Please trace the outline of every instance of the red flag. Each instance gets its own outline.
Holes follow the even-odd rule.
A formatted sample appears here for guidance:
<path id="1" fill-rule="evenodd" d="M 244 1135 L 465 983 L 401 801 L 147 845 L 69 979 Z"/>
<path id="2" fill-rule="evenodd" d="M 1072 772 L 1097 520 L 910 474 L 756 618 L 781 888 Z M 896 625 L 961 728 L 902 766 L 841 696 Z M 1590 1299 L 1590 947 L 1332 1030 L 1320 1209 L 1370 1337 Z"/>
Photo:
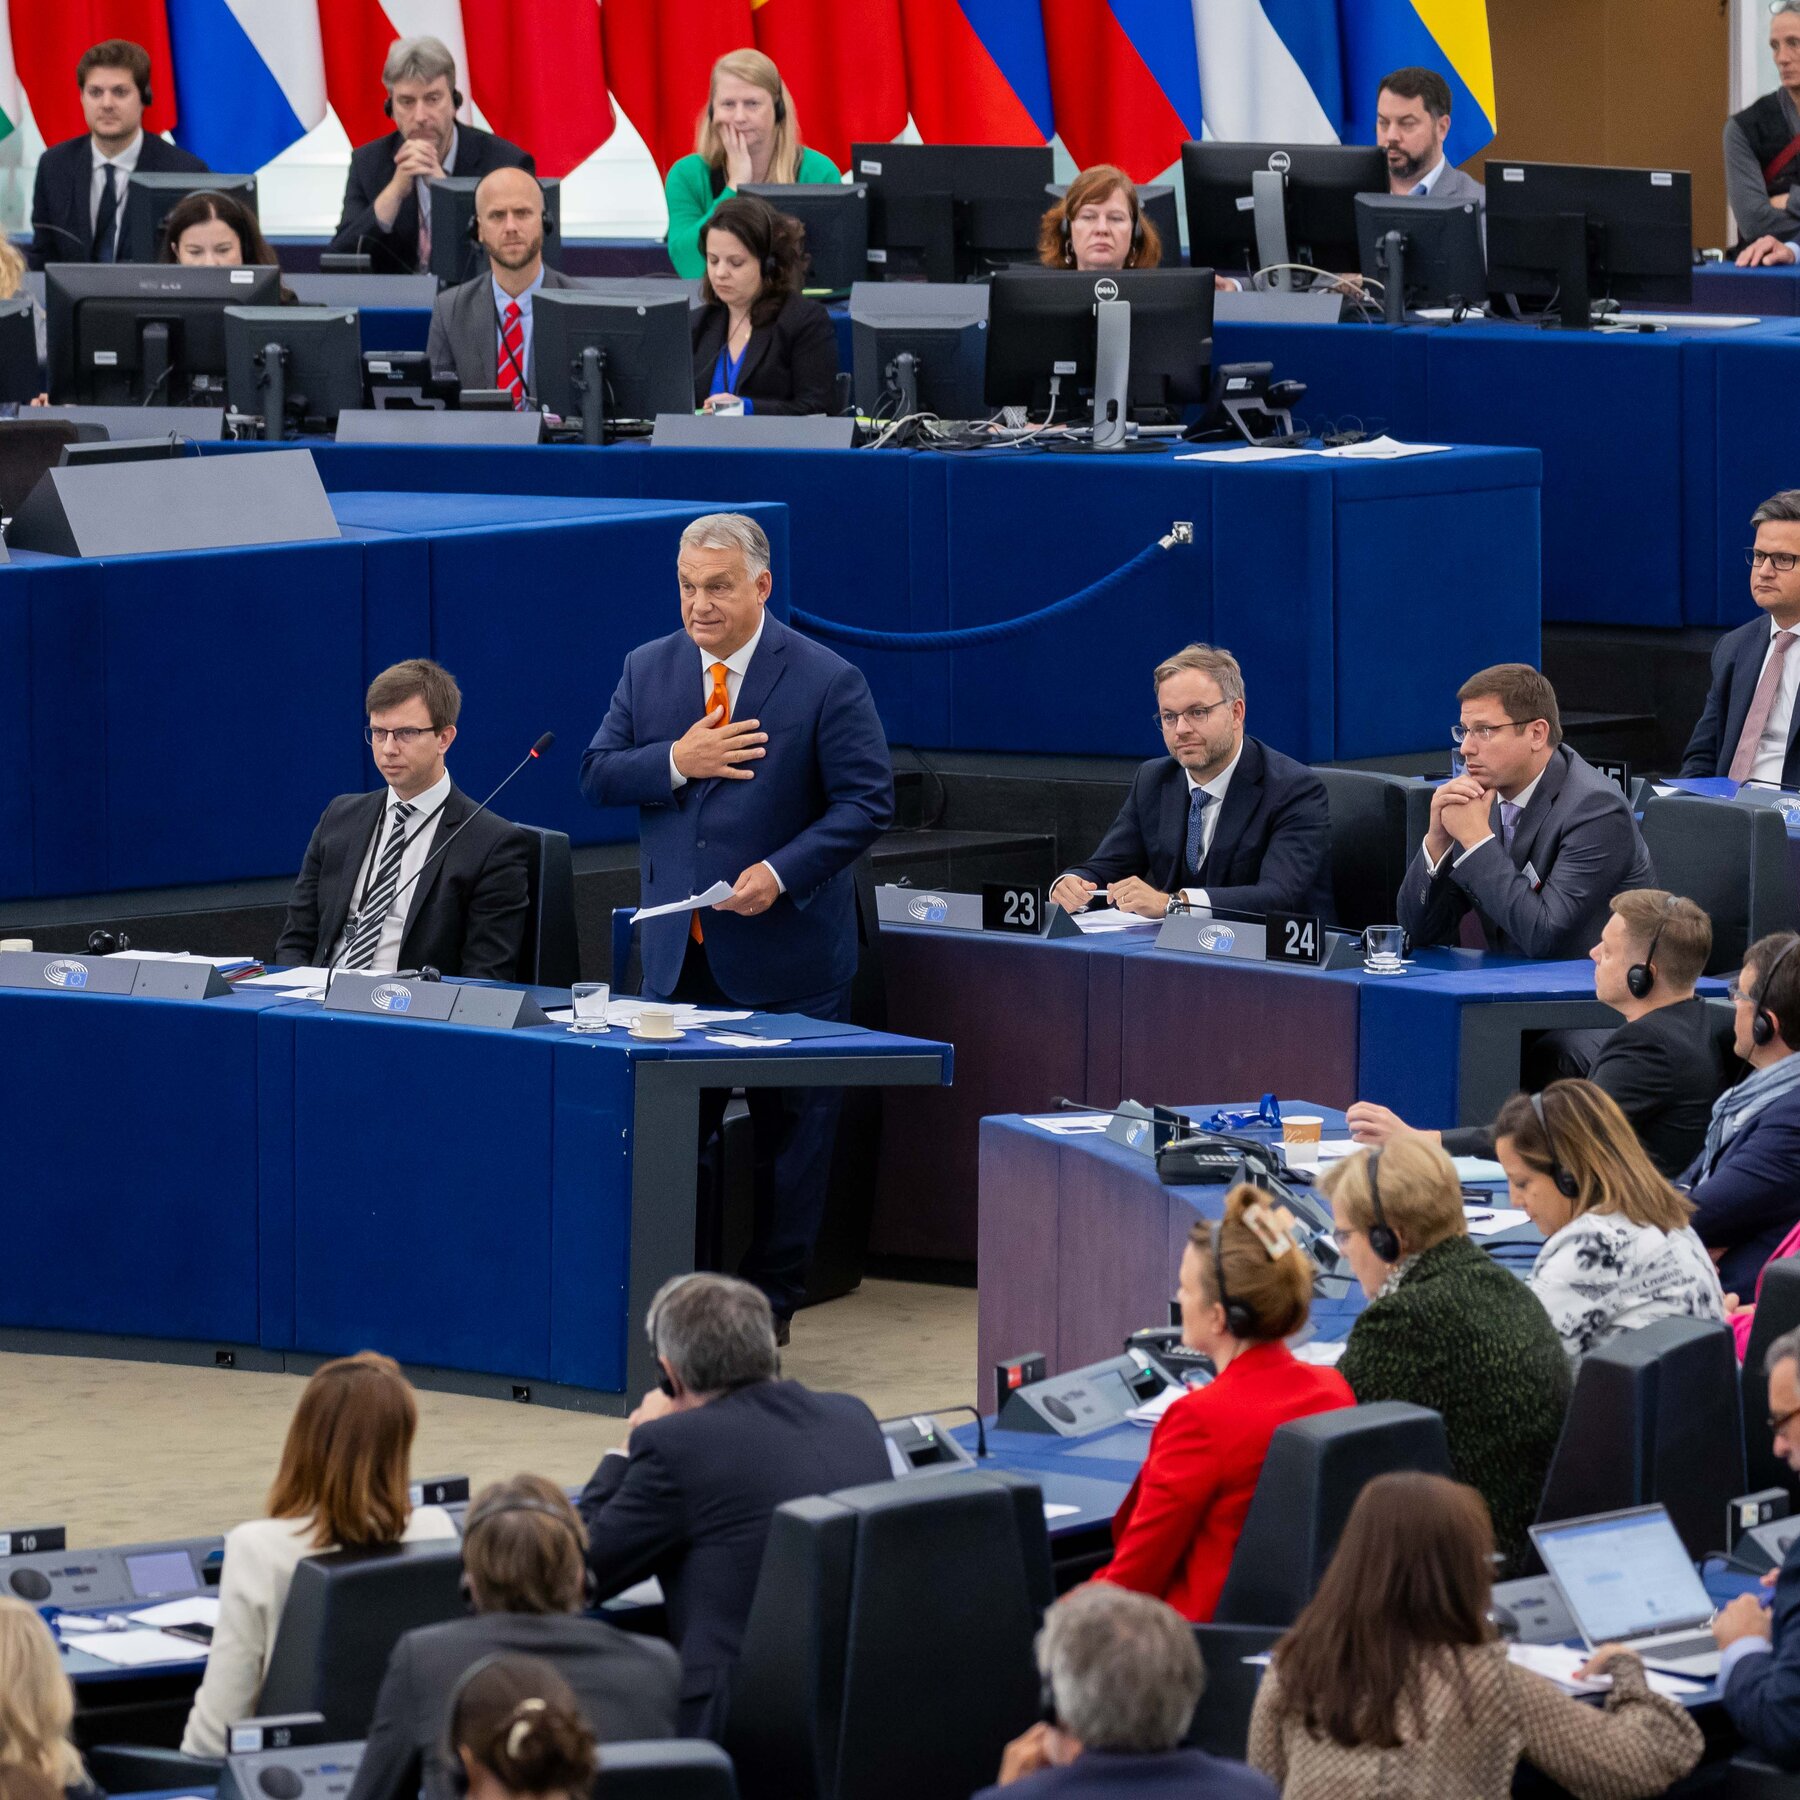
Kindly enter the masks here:
<path id="1" fill-rule="evenodd" d="M 533 0 L 526 6 L 515 0 L 463 0 L 462 15 L 469 65 L 467 91 L 495 132 L 533 154 L 540 177 L 565 177 L 611 137 L 615 122 L 605 74 L 598 0 Z"/>
<path id="2" fill-rule="evenodd" d="M 318 0 L 328 98 L 353 147 L 387 135 L 394 128 L 383 109 L 386 93 L 380 74 L 390 46 L 400 35 L 377 0 Z"/>
<path id="3" fill-rule="evenodd" d="M 1192 86 L 1191 105 L 1198 114 L 1198 66 L 1192 48 L 1192 20 L 1186 8 L 1132 9 L 1132 20 L 1159 28 L 1145 31 L 1142 44 L 1129 32 L 1109 0 L 1045 0 L 1042 7 L 1057 131 L 1079 168 L 1106 161 L 1118 165 L 1136 182 L 1149 182 L 1180 156 L 1182 142 L 1199 134 L 1199 120 L 1185 121 L 1174 100 L 1145 58 L 1144 48 L 1171 51 L 1163 65 L 1168 81 L 1180 79 Z"/>
<path id="4" fill-rule="evenodd" d="M 867 0 L 851 6 L 840 0 L 757 0 L 754 18 L 757 46 L 775 61 L 794 100 L 805 144 L 830 158 L 841 169 L 848 169 L 852 142 L 886 142 L 904 130 L 908 112 L 899 0 Z"/>
<path id="5" fill-rule="evenodd" d="M 144 129 L 155 133 L 173 128 L 177 120 L 174 75 L 164 0 L 31 0 L 11 10 L 14 62 L 44 141 L 49 144 L 85 134 L 87 129 L 76 79 L 76 65 L 86 49 L 106 39 L 123 38 L 140 44 L 150 55 L 152 104 L 145 114 Z"/>
<path id="6" fill-rule="evenodd" d="M 694 150 L 697 118 L 707 101 L 711 68 L 720 56 L 754 43 L 751 0 L 689 0 L 677 10 L 665 0 L 602 0 L 601 19 L 606 68 L 614 99 L 645 141 L 660 173 L 665 174 L 675 161 Z"/>
<path id="7" fill-rule="evenodd" d="M 1014 0 L 902 0 L 909 108 L 924 143 L 1034 145 L 1046 142 L 1052 131 L 1049 80 L 1042 25 L 1037 8 L 1021 6 Z"/>

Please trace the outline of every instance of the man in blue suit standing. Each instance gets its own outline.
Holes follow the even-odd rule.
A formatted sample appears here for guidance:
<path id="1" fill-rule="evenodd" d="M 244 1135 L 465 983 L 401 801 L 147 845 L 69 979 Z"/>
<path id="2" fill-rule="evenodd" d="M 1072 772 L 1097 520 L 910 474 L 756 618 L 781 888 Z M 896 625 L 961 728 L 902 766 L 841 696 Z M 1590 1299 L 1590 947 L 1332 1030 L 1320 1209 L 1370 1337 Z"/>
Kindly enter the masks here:
<path id="1" fill-rule="evenodd" d="M 639 807 L 642 902 L 648 907 L 700 893 L 721 879 L 732 884 L 731 895 L 706 911 L 651 920 L 640 929 L 645 997 L 844 1019 L 858 955 L 852 867 L 893 819 L 892 771 L 884 733 L 862 674 L 840 657 L 766 615 L 772 583 L 768 538 L 748 516 L 725 513 L 698 517 L 682 533 L 677 569 L 682 629 L 630 652 L 605 719 L 583 759 L 582 790 L 594 805 Z M 840 1095 L 835 1089 L 750 1090 L 756 1147 L 756 1222 L 742 1273 L 769 1295 L 781 1343 L 801 1295 L 823 1208 Z M 702 1100 L 702 1142 L 718 1128 L 726 1095 L 709 1091 Z"/>

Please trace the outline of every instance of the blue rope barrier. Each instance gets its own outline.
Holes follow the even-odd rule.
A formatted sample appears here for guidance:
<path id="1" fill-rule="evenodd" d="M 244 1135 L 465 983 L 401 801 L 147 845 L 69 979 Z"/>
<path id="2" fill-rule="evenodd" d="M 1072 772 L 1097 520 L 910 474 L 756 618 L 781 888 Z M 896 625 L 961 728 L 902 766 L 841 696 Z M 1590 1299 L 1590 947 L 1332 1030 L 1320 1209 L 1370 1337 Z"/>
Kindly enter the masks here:
<path id="1" fill-rule="evenodd" d="M 959 629 L 919 633 L 881 631 L 828 620 L 798 609 L 791 610 L 791 622 L 812 634 L 862 648 L 907 651 L 950 650 L 984 644 L 1013 636 L 1079 609 L 1121 585 L 1176 544 L 1191 542 L 1191 535 L 1178 530 L 1148 546 L 1122 566 L 1074 594 L 1031 613 L 1003 621 Z"/>

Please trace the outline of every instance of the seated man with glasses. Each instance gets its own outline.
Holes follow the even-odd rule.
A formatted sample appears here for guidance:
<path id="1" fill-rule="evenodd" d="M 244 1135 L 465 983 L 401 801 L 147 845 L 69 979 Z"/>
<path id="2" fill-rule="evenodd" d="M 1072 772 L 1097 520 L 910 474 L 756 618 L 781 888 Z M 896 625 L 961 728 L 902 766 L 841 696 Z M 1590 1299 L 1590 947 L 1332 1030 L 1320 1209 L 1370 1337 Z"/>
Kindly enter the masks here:
<path id="1" fill-rule="evenodd" d="M 1120 813 L 1093 856 L 1059 876 L 1051 898 L 1072 913 L 1084 909 L 1103 886 L 1112 907 L 1147 918 L 1162 918 L 1173 901 L 1193 909 L 1257 915 L 1278 911 L 1333 917 L 1333 898 L 1328 810 L 1324 785 L 1312 771 L 1244 734 L 1245 693 L 1241 669 L 1230 652 L 1192 643 L 1154 669 L 1157 720 L 1168 754 L 1141 765 Z"/>
<path id="2" fill-rule="evenodd" d="M 1461 721 L 1451 729 L 1464 769 L 1433 792 L 1427 834 L 1401 885 L 1398 918 L 1417 945 L 1469 943 L 1464 921 L 1478 922 L 1487 948 L 1547 960 L 1585 958 L 1603 934 L 1615 894 L 1656 885 L 1652 864 L 1623 791 L 1563 743 L 1557 700 L 1549 680 L 1528 665 L 1512 663 L 1482 669 L 1460 687 Z"/>
<path id="3" fill-rule="evenodd" d="M 444 757 L 455 737 L 462 695 L 453 676 L 433 661 L 411 658 L 382 671 L 367 689 L 365 737 L 387 786 L 378 792 L 340 796 L 329 803 L 311 837 L 277 948 L 280 963 L 384 973 L 432 966 L 445 975 L 511 981 L 517 979 L 528 906 L 527 843 L 517 827 L 477 806 L 453 784 Z"/>
<path id="4" fill-rule="evenodd" d="M 1754 546 L 1746 550 L 1752 602 L 1765 614 L 1721 636 L 1712 652 L 1711 683 L 1704 710 L 1683 755 L 1682 777 L 1716 777 L 1781 786 L 1800 785 L 1800 710 L 1794 703 L 1800 683 L 1800 656 L 1793 654 L 1796 634 L 1800 629 L 1800 490 L 1787 490 L 1768 498 L 1753 514 Z"/>

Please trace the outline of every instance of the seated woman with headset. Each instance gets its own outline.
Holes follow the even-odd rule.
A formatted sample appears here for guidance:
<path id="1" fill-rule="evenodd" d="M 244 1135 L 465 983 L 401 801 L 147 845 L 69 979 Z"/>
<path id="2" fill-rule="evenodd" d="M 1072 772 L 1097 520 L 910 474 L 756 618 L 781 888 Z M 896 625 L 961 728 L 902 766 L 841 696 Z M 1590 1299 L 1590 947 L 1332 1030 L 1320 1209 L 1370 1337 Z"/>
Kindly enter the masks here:
<path id="1" fill-rule="evenodd" d="M 825 414 L 833 408 L 838 361 L 835 331 L 825 308 L 800 294 L 804 257 L 802 226 L 756 197 L 740 196 L 721 202 L 704 227 L 706 271 L 702 289 L 703 304 L 691 317 L 696 404 L 707 411 L 736 410 L 766 414 Z"/>
<path id="2" fill-rule="evenodd" d="M 1288 1421 L 1353 1404 L 1354 1394 L 1338 1371 L 1300 1363 L 1282 1341 L 1305 1325 L 1311 1301 L 1312 1263 L 1291 1234 L 1291 1222 L 1266 1192 L 1246 1183 L 1227 1193 L 1223 1224 L 1195 1223 L 1177 1277 L 1184 1345 L 1210 1356 L 1218 1372 L 1214 1381 L 1174 1401 L 1154 1428 L 1146 1461 L 1113 1523 L 1113 1557 L 1094 1577 L 1163 1600 L 1190 1621 L 1205 1622 L 1213 1616 L 1274 1431 Z"/>
<path id="3" fill-rule="evenodd" d="M 279 266 L 279 259 L 261 231 L 256 215 L 234 195 L 206 190 L 188 193 L 171 208 L 163 223 L 159 261 L 169 265 L 230 267 Z M 297 296 L 283 284 L 281 291 L 281 304 L 297 304 Z"/>
<path id="4" fill-rule="evenodd" d="M 1612 1098 L 1587 1080 L 1555 1081 L 1539 1095 L 1516 1094 L 1504 1105 L 1495 1124 L 1496 1156 L 1506 1171 L 1513 1200 L 1546 1237 L 1528 1280 L 1573 1359 L 1627 1331 L 1670 1317 L 1722 1320 L 1725 1306 L 1716 1268 L 1690 1223 L 1694 1205 L 1656 1171 L 1626 1117 Z"/>
<path id="5" fill-rule="evenodd" d="M 676 275 L 692 280 L 707 273 L 700 228 L 721 202 L 732 199 L 744 184 L 835 184 L 841 173 L 827 157 L 802 145 L 798 119 L 774 61 L 756 49 L 741 49 L 720 57 L 712 69 L 708 102 L 697 122 L 695 151 L 671 165 L 664 185 L 668 210 L 668 250 Z"/>
<path id="6" fill-rule="evenodd" d="M 1155 224 L 1143 213 L 1136 186 L 1122 169 L 1103 163 L 1082 171 L 1040 221 L 1039 260 L 1045 267 L 1083 272 L 1157 268 L 1162 260 L 1162 242 Z"/>
<path id="7" fill-rule="evenodd" d="M 1441 1147 L 1411 1134 L 1396 1137 L 1380 1151 L 1358 1153 L 1329 1168 L 1319 1183 L 1332 1202 L 1338 1242 L 1369 1302 L 1350 1333 L 1338 1367 L 1361 1403 L 1398 1400 L 1436 1410 L 1444 1421 L 1450 1459 L 1457 1478 L 1478 1489 L 1487 1503 L 1500 1549 L 1515 1564 L 1528 1549 L 1528 1538 L 1567 1408 L 1572 1372 L 1557 1331 L 1535 1294 L 1469 1238 L 1456 1167 Z"/>
<path id="8" fill-rule="evenodd" d="M 567 1683 L 549 1664 L 535 1657 L 500 1653 L 482 1660 L 465 1675 L 450 1697 L 447 1709 L 449 1760 L 453 1769 L 453 1792 L 473 1800 L 586 1800 L 594 1787 L 599 1761 L 596 1742 Z"/>
<path id="9" fill-rule="evenodd" d="M 409 1464 L 418 1418 L 413 1390 L 392 1359 L 371 1351 L 322 1364 L 307 1382 L 290 1425 L 268 1504 L 269 1517 L 242 1523 L 227 1533 L 219 1593 L 220 1607 L 205 1674 L 187 1721 L 181 1748 L 190 1755 L 224 1756 L 229 1725 L 254 1714 L 296 1565 L 304 1558 L 334 1549 L 456 1538 L 456 1526 L 442 1508 L 411 1506 Z"/>

